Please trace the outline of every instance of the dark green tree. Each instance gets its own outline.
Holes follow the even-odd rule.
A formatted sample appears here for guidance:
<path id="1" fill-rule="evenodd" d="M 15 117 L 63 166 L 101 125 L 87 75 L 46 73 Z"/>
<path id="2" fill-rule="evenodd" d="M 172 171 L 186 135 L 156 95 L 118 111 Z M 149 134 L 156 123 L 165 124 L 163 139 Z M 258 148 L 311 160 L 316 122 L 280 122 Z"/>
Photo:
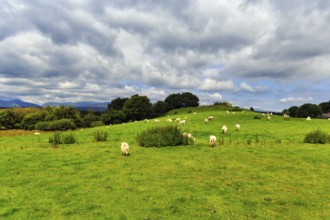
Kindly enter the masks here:
<path id="1" fill-rule="evenodd" d="M 153 117 L 156 117 L 164 115 L 165 113 L 169 111 L 169 106 L 167 102 L 161 101 L 157 101 L 152 107 L 152 112 Z"/>
<path id="2" fill-rule="evenodd" d="M 322 114 L 322 110 L 320 106 L 315 104 L 306 103 L 299 107 L 298 111 L 297 112 L 297 117 L 301 117 L 304 118 L 309 116 L 313 118 L 316 118 L 321 116 Z"/>
<path id="3" fill-rule="evenodd" d="M 6 111 L 0 112 L 0 128 L 9 129 L 15 129 L 20 128 L 20 124 L 24 117 L 25 116 L 21 113 L 16 112 L 12 110 L 7 109 Z"/>
<path id="4" fill-rule="evenodd" d="M 323 113 L 327 113 L 330 112 L 330 99 L 329 102 L 324 102 L 319 104 L 319 105 L 321 108 L 323 112 Z"/>
<path id="5" fill-rule="evenodd" d="M 152 117 L 151 116 L 152 110 L 152 105 L 150 102 L 149 98 L 146 96 L 140 96 L 136 94 L 136 95 L 131 96 L 131 98 L 125 102 L 124 107 L 123 105 L 123 110 L 126 115 L 127 120 L 133 120 L 131 121 L 138 120 L 139 120 Z"/>
<path id="6" fill-rule="evenodd" d="M 130 99 L 128 98 L 117 98 L 113 100 L 108 104 L 108 110 L 112 109 L 119 110 L 123 110 L 123 107 L 126 101 Z"/>
<path id="7" fill-rule="evenodd" d="M 289 108 L 288 111 L 290 116 L 293 117 L 297 117 L 297 115 L 299 108 L 298 106 L 293 106 Z"/>
<path id="8" fill-rule="evenodd" d="M 182 107 L 195 107 L 199 106 L 199 98 L 195 95 L 189 92 L 186 92 L 182 93 L 180 97 L 181 101 Z"/>

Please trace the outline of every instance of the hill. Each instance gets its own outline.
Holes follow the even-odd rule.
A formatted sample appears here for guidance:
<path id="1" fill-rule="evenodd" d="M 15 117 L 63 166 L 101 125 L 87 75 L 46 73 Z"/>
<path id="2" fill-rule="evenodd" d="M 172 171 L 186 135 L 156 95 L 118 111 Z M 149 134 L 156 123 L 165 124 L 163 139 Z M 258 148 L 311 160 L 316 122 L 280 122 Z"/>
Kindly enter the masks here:
<path id="1" fill-rule="evenodd" d="M 0 100 L 0 108 L 6 108 L 23 107 L 35 107 L 39 108 L 42 106 L 33 103 L 25 102 L 19 99 L 14 99 L 12 100 Z"/>
<path id="2" fill-rule="evenodd" d="M 174 110 L 163 117 L 158 117 L 159 123 L 151 119 L 148 124 L 143 121 L 71 131 L 78 140 L 78 144 L 53 146 L 47 141 L 55 133 L 47 132 L 35 136 L 34 131 L 1 131 L 0 151 L 1 183 L 0 218 L 7 219 L 328 219 L 330 212 L 329 208 L 330 194 L 329 180 L 330 176 L 330 145 L 305 144 L 302 140 L 305 134 L 318 128 L 330 132 L 329 121 L 317 119 L 309 121 L 303 119 L 289 118 L 273 115 L 270 120 L 258 113 L 247 111 L 233 111 L 222 106 L 201 106 L 203 107 Z M 184 126 L 180 126 L 181 130 L 191 133 L 196 137 L 195 144 L 177 147 L 145 148 L 138 146 L 136 142 L 136 135 L 149 128 L 175 124 L 166 121 L 169 119 L 184 118 L 188 121 Z M 120 144 L 123 140 L 129 143 L 131 156 L 125 157 L 121 155 Z M 108 132 L 108 140 L 104 142 L 96 142 L 93 138 L 98 131 Z M 218 138 L 216 147 L 210 149 L 208 140 L 211 133 Z M 228 134 L 222 135 L 220 129 L 224 123 L 228 128 Z M 209 116 L 215 117 L 206 124 L 203 120 Z M 236 123 L 242 125 L 239 131 L 234 130 Z M 10 137 L 4 134 L 10 132 L 18 135 Z"/>

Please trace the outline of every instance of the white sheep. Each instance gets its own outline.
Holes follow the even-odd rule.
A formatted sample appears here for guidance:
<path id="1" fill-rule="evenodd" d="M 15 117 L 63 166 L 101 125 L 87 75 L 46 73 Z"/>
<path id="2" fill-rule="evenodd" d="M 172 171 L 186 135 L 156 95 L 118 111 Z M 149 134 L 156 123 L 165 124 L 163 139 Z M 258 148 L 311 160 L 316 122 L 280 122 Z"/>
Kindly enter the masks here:
<path id="1" fill-rule="evenodd" d="M 169 118 L 165 121 L 170 122 L 174 121 L 170 118 Z"/>
<path id="2" fill-rule="evenodd" d="M 305 119 L 307 120 L 311 120 L 310 116 L 309 116 Z"/>
<path id="3" fill-rule="evenodd" d="M 269 114 L 267 118 L 269 120 L 271 120 L 271 116 Z"/>
<path id="4" fill-rule="evenodd" d="M 238 124 L 235 125 L 235 130 L 238 131 L 240 129 L 240 125 Z"/>
<path id="5" fill-rule="evenodd" d="M 214 116 L 208 116 L 207 120 L 208 119 L 209 120 L 213 120 L 214 118 Z"/>
<path id="6" fill-rule="evenodd" d="M 155 119 L 154 122 L 159 123 L 160 121 L 161 120 Z"/>
<path id="7" fill-rule="evenodd" d="M 227 133 L 227 126 L 225 125 L 223 125 L 221 129 L 222 129 L 222 133 L 225 134 Z"/>
<path id="8" fill-rule="evenodd" d="M 179 125 L 185 125 L 186 121 L 187 120 L 180 120 L 179 123 Z"/>
<path id="9" fill-rule="evenodd" d="M 210 145 L 208 146 L 212 147 L 215 147 L 217 138 L 215 137 L 217 136 L 211 135 L 209 139 L 210 141 Z"/>
<path id="10" fill-rule="evenodd" d="M 121 142 L 121 151 L 123 156 L 128 156 L 129 155 L 129 151 L 128 153 L 129 150 L 129 146 L 128 143 L 124 142 Z"/>
<path id="11" fill-rule="evenodd" d="M 195 137 L 190 133 L 184 132 L 183 135 L 185 137 L 194 142 L 195 142 Z"/>
<path id="12" fill-rule="evenodd" d="M 209 120 L 206 118 L 204 120 L 205 125 L 206 124 L 207 124 Z"/>

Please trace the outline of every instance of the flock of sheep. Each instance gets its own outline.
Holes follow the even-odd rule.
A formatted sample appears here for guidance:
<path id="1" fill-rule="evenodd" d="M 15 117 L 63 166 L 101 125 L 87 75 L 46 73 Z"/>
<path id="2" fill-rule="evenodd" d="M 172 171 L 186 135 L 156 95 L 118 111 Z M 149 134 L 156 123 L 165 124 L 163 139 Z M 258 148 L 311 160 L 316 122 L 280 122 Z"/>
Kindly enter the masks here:
<path id="1" fill-rule="evenodd" d="M 129 144 L 126 142 L 121 142 L 121 147 L 120 145 L 121 151 L 123 156 L 128 156 L 129 154 Z M 186 123 L 187 118 L 185 117 L 184 119 L 178 118 L 177 118 L 174 120 L 168 117 L 166 121 L 169 122 L 175 122 L 179 124 L 177 125 L 185 125 Z M 217 139 L 215 135 L 211 135 L 209 138 L 210 143 L 209 146 L 211 147 L 215 147 L 216 145 L 216 141 Z M 194 142 L 195 142 L 195 137 L 190 133 L 184 132 L 183 135 L 185 137 Z M 214 116 L 209 116 L 204 120 L 205 124 L 214 119 Z M 221 129 L 222 133 L 225 134 L 226 134 L 228 129 L 226 125 L 223 125 Z M 239 131 L 240 127 L 240 124 L 236 124 L 235 127 L 235 131 Z M 160 120 L 158 119 L 154 119 L 155 124 L 156 123 L 160 123 Z M 147 119 L 144 120 L 145 123 L 149 123 L 149 120 Z M 227 111 L 227 114 L 229 114 L 229 111 Z M 192 114 L 196 114 L 195 112 Z M 232 113 L 235 114 L 235 112 Z"/>

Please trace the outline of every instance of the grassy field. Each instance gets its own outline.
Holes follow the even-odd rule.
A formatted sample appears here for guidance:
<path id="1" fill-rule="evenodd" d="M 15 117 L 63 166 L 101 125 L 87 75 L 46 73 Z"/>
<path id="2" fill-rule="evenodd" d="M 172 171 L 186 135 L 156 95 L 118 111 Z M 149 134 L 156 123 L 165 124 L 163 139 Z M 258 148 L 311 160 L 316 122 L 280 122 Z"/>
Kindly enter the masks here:
<path id="1" fill-rule="evenodd" d="M 34 131 L 0 131 L 0 219 L 330 219 L 330 145 L 303 144 L 303 139 L 306 133 L 318 129 L 330 132 L 330 121 L 324 120 L 285 119 L 280 116 L 273 116 L 270 120 L 258 113 L 249 112 L 243 113 L 239 112 L 227 114 L 225 110 L 216 106 L 176 110 L 169 113 L 170 118 L 187 118 L 187 124 L 180 129 L 192 133 L 196 138 L 195 144 L 186 146 L 157 148 L 144 148 L 137 146 L 135 136 L 149 127 L 169 124 L 166 117 L 160 118 L 161 123 L 156 123 L 151 119 L 149 123 L 137 122 L 73 131 L 78 140 L 77 144 L 54 147 L 47 142 L 52 132 L 34 136 Z M 107 142 L 92 142 L 94 131 L 107 131 L 109 135 Z M 120 141 L 127 141 L 130 145 L 130 157 L 121 156 Z M 217 147 L 208 148 L 208 137 L 213 134 L 218 137 Z M 219 134 L 223 123 L 228 127 L 228 135 Z M 204 125 L 204 118 L 213 114 L 214 120 Z M 236 122 L 242 126 L 239 132 L 234 131 Z M 262 119 L 253 119 L 258 115 Z"/>

